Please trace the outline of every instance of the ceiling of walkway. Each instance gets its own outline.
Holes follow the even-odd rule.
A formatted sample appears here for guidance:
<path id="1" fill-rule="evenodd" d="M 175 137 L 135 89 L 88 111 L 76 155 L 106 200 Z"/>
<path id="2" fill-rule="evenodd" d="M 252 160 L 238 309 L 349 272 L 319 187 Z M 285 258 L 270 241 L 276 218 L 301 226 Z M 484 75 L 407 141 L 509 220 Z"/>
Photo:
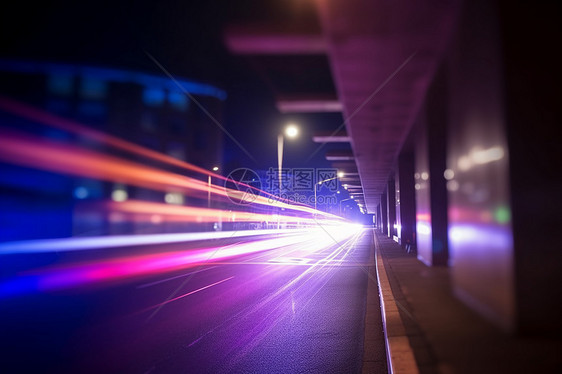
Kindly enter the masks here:
<path id="1" fill-rule="evenodd" d="M 340 167 L 351 173 L 358 172 L 358 177 L 350 173 L 348 182 L 354 188 L 353 192 L 369 213 L 375 213 L 400 150 L 419 111 L 434 73 L 443 55 L 459 6 L 459 1 L 430 1 L 422 2 L 375 0 L 318 0 L 309 2 L 315 12 L 307 11 L 288 20 L 278 19 L 274 23 L 238 26 L 226 31 L 225 42 L 232 52 L 256 56 L 259 72 L 271 86 L 278 99 L 278 108 L 302 111 L 327 111 L 342 110 L 346 131 L 352 152 L 343 159 L 341 155 L 326 153 Z M 341 136 L 336 140 L 323 136 L 324 141 L 341 141 Z M 289 100 L 295 105 L 283 106 Z"/>

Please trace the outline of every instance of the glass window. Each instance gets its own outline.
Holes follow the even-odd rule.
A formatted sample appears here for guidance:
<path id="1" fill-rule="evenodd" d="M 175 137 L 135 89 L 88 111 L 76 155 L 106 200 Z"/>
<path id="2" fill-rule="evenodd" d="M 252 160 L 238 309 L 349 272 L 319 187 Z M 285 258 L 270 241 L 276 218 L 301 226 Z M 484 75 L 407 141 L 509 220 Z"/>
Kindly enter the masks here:
<path id="1" fill-rule="evenodd" d="M 89 77 L 85 77 L 81 79 L 80 91 L 80 95 L 85 98 L 90 99 L 95 99 L 97 100 L 105 98 L 107 94 L 108 86 L 107 82 L 97 79 Z"/>
<path id="2" fill-rule="evenodd" d="M 171 91 L 168 95 L 168 100 L 171 106 L 172 107 L 177 110 L 182 112 L 187 110 L 189 106 L 189 100 L 188 96 L 184 93 L 180 91 Z"/>
<path id="3" fill-rule="evenodd" d="M 143 92 L 143 103 L 148 106 L 154 107 L 161 106 L 163 105 L 165 98 L 165 93 L 163 89 L 153 88 L 145 88 Z"/>
<path id="4" fill-rule="evenodd" d="M 52 74 L 47 77 L 47 89 L 49 93 L 58 95 L 67 96 L 71 95 L 73 91 L 74 87 L 74 77 L 69 74 L 59 73 L 61 74 Z"/>

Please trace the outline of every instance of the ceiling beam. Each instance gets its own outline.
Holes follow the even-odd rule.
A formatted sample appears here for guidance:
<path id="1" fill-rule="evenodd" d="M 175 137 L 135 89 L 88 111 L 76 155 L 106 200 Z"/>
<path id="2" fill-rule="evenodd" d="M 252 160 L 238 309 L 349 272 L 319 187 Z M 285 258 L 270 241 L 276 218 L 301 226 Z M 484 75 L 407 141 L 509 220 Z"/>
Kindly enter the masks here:
<path id="1" fill-rule="evenodd" d="M 339 132 L 319 132 L 315 133 L 313 137 L 313 141 L 317 143 L 336 143 L 343 142 L 348 143 L 352 140 L 344 130 Z"/>
<path id="2" fill-rule="evenodd" d="M 333 151 L 329 151 L 325 153 L 326 160 L 331 161 L 351 161 L 355 160 L 355 158 L 352 151 L 351 150 L 347 151 L 335 150 Z"/>
<path id="3" fill-rule="evenodd" d="M 327 44 L 325 39 L 320 32 L 313 30 L 306 26 L 292 27 L 291 28 L 281 25 L 256 24 L 252 25 L 234 25 L 229 27 L 226 32 L 224 39 L 226 45 L 231 52 L 238 54 L 267 55 L 292 54 L 325 54 L 327 50 Z"/>
<path id="4" fill-rule="evenodd" d="M 333 95 L 301 95 L 299 96 L 278 97 L 276 101 L 276 108 L 282 113 L 310 113 L 333 112 L 340 112 L 344 109 L 340 101 Z"/>

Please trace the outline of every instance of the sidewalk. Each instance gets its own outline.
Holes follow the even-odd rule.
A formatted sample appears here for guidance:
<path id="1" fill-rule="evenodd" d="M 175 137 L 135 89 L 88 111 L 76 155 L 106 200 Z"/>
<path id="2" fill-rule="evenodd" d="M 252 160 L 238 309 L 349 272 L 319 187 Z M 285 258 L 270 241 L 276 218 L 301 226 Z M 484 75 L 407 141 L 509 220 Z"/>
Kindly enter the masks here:
<path id="1" fill-rule="evenodd" d="M 486 321 L 455 298 L 452 292 L 449 274 L 450 269 L 443 267 L 428 267 L 416 258 L 415 254 L 408 254 L 395 242 L 380 232 L 375 230 L 375 246 L 378 257 L 382 262 L 379 266 L 379 281 L 382 275 L 387 277 L 391 291 L 381 286 L 381 298 L 393 298 L 396 304 L 403 327 L 402 332 L 408 339 L 419 373 L 423 374 L 476 373 L 555 373 L 562 371 L 562 342 L 543 339 L 519 338 L 507 335 Z M 398 355 L 391 359 L 393 367 L 399 368 L 402 355 Z M 411 373 L 417 370 L 405 369 L 394 372 Z M 389 320 L 388 311 L 384 312 Z"/>

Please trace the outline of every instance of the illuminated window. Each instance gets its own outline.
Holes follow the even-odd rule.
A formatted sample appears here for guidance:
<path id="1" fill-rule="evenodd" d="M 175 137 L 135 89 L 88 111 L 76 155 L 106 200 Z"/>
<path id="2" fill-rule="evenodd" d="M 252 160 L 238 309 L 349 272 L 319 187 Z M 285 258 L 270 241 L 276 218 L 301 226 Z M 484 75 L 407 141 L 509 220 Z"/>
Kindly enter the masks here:
<path id="1" fill-rule="evenodd" d="M 143 92 L 143 96 L 142 98 L 145 105 L 152 107 L 162 106 L 165 100 L 165 93 L 163 89 L 153 88 L 146 88 Z"/>
<path id="2" fill-rule="evenodd" d="M 108 86 L 107 82 L 101 80 L 88 77 L 82 78 L 79 91 L 81 96 L 88 99 L 92 99 L 97 100 L 105 98 L 107 94 Z"/>
<path id="3" fill-rule="evenodd" d="M 168 100 L 171 106 L 175 109 L 181 111 L 185 111 L 188 109 L 189 105 L 189 100 L 186 94 L 182 92 L 178 91 L 171 91 L 168 95 Z"/>
<path id="4" fill-rule="evenodd" d="M 79 186 L 74 189 L 74 194 L 75 198 L 80 199 L 85 199 L 89 197 L 89 192 L 87 188 L 82 186 Z"/>
<path id="5" fill-rule="evenodd" d="M 112 200 L 119 202 L 126 201 L 128 198 L 128 193 L 125 186 L 121 185 L 115 185 L 111 195 Z"/>
<path id="6" fill-rule="evenodd" d="M 184 196 L 180 193 L 173 193 L 169 192 L 171 193 L 166 193 L 165 198 L 164 198 L 166 203 L 171 204 L 181 205 L 184 204 Z"/>
<path id="7" fill-rule="evenodd" d="M 52 74 L 47 77 L 47 89 L 50 93 L 63 96 L 68 96 L 72 94 L 74 86 L 74 77 L 69 74 Z"/>
<path id="8" fill-rule="evenodd" d="M 103 198 L 103 183 L 95 180 L 83 179 L 78 183 L 74 189 L 73 194 L 75 198 L 81 200 L 86 199 Z M 125 190 L 125 187 L 121 185 L 119 188 Z"/>

